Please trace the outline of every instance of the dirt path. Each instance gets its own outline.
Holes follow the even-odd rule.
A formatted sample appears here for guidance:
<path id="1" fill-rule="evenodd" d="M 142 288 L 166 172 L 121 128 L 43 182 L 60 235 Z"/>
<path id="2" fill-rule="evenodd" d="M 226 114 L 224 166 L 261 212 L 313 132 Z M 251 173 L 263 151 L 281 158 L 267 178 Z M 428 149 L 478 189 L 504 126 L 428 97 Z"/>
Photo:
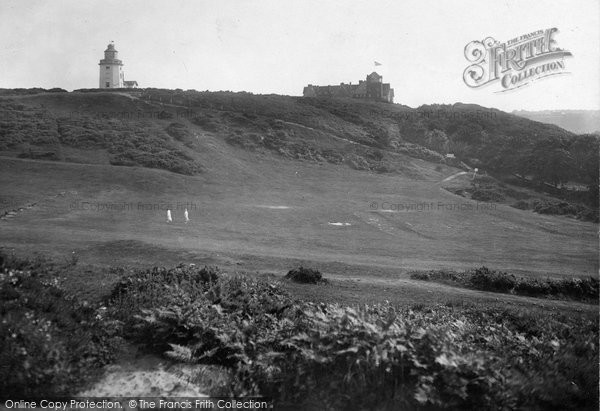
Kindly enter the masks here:
<path id="1" fill-rule="evenodd" d="M 459 176 L 467 174 L 467 172 L 466 172 L 462 171 L 464 172 L 459 172 L 448 177 L 447 177 L 440 182 L 446 182 L 450 181 Z"/>
<path id="2" fill-rule="evenodd" d="M 136 348 L 132 346 L 128 346 L 124 355 L 113 364 L 106 367 L 102 376 L 88 387 L 77 394 L 77 397 L 206 397 L 228 384 L 230 378 L 226 370 L 220 367 L 197 364 L 188 364 L 178 363 L 152 355 L 140 355 Z"/>

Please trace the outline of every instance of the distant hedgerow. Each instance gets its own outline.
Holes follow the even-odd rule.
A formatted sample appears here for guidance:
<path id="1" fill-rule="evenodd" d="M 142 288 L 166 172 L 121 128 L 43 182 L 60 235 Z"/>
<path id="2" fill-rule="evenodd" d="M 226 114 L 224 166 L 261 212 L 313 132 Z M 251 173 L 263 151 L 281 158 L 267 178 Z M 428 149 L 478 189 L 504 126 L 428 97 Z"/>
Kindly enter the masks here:
<path id="1" fill-rule="evenodd" d="M 581 279 L 575 278 L 555 280 L 551 279 L 542 280 L 522 277 L 518 278 L 513 275 L 504 272 L 491 270 L 484 266 L 480 268 L 459 273 L 460 272 L 441 270 L 435 271 L 415 272 L 411 273 L 410 278 L 418 280 L 433 281 L 454 284 L 465 287 L 488 291 L 542 297 L 564 298 L 588 302 L 597 303 L 600 294 L 599 289 L 599 280 L 593 277 Z"/>

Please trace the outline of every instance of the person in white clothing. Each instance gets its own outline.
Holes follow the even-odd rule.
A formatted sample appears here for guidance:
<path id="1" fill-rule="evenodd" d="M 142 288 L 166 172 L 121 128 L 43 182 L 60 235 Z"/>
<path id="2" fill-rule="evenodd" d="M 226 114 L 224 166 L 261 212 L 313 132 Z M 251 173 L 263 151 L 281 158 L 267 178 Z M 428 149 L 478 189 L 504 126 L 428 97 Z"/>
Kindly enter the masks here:
<path id="1" fill-rule="evenodd" d="M 172 222 L 171 210 L 169 208 L 167 211 L 167 222 Z"/>
<path id="2" fill-rule="evenodd" d="M 189 221 L 189 216 L 187 208 L 186 208 L 184 212 L 185 224 L 189 223 L 190 219 Z"/>

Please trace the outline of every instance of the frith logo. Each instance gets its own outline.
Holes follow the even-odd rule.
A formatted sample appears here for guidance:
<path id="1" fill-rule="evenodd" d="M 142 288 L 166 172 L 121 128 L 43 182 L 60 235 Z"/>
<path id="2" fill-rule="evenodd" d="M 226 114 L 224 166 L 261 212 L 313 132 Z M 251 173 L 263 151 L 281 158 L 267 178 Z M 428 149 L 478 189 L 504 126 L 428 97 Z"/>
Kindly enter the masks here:
<path id="1" fill-rule="evenodd" d="M 501 92 L 515 89 L 527 85 L 533 81 L 549 76 L 566 73 L 564 58 L 573 55 L 568 51 L 557 47 L 554 34 L 559 31 L 556 27 L 519 36 L 503 43 L 497 41 L 490 36 L 481 41 L 472 41 L 465 46 L 464 53 L 466 58 L 471 64 L 464 70 L 463 78 L 468 87 L 478 88 L 498 81 L 502 87 Z"/>

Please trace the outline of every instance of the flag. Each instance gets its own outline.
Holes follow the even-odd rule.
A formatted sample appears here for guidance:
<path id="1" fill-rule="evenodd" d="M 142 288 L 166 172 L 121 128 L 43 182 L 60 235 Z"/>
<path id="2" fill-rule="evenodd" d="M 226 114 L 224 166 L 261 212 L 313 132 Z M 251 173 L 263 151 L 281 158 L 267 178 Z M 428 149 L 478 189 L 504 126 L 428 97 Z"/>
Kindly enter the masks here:
<path id="1" fill-rule="evenodd" d="M 374 61 L 374 65 L 377 66 L 381 66 L 382 64 L 376 61 Z"/>

